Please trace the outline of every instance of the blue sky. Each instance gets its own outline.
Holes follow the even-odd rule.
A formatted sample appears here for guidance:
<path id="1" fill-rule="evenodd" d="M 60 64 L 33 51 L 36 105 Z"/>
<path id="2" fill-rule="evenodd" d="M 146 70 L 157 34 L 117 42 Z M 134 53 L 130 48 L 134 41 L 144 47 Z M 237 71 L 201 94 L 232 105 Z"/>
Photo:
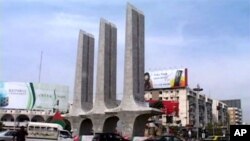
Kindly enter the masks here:
<path id="1" fill-rule="evenodd" d="M 246 0 L 150 0 L 131 0 L 130 2 L 144 12 L 145 16 L 145 70 L 151 70 L 168 69 L 172 68 L 187 67 L 189 70 L 189 85 L 192 87 L 199 83 L 204 89 L 204 93 L 216 99 L 242 98 L 244 117 L 244 121 L 250 122 L 250 91 L 249 87 L 250 81 L 250 1 Z M 0 0 L 0 80 L 5 81 L 38 82 L 38 78 L 40 54 L 41 50 L 44 52 L 41 82 L 46 83 L 70 85 L 72 95 L 73 91 L 78 34 L 79 30 L 82 29 L 95 35 L 95 54 L 97 55 L 99 23 L 100 18 L 102 17 L 114 23 L 118 28 L 118 66 L 117 71 L 118 79 L 117 83 L 118 87 L 117 92 L 118 97 L 121 98 L 123 90 L 123 74 L 125 39 L 125 11 L 127 1 L 119 0 L 100 1 L 94 0 L 89 1 L 85 0 L 7 0 L 9 1 Z"/>

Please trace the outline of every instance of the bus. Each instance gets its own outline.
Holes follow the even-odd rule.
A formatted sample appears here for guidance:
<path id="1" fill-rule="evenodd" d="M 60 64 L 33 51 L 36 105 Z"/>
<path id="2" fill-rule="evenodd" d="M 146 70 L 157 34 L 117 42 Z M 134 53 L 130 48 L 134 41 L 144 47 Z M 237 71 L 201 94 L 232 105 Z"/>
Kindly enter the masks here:
<path id="1" fill-rule="evenodd" d="M 69 131 L 65 130 L 63 130 L 63 128 L 61 125 L 53 123 L 34 122 L 33 122 L 29 122 L 28 125 L 27 129 L 28 135 L 26 138 L 27 141 L 47 141 L 45 140 L 54 141 L 73 141 L 72 135 L 71 135 Z"/>

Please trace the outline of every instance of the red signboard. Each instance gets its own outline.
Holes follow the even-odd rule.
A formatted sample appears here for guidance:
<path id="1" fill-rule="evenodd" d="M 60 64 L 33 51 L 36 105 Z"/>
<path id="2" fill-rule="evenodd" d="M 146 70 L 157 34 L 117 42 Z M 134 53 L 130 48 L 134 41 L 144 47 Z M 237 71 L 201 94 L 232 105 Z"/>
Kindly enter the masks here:
<path id="1" fill-rule="evenodd" d="M 163 105 L 164 108 L 162 110 L 166 115 L 170 115 L 177 116 L 179 115 L 179 102 L 177 101 L 169 100 L 167 101 L 161 101 Z M 156 100 L 150 100 L 147 102 L 152 103 L 159 102 Z"/>

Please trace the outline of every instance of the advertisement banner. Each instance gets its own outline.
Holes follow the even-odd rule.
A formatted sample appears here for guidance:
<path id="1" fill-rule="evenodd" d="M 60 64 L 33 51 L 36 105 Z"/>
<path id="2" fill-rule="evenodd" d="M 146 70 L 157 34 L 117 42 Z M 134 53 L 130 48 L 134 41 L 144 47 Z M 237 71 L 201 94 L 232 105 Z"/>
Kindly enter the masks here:
<path id="1" fill-rule="evenodd" d="M 156 89 L 173 88 L 178 88 L 185 87 L 188 85 L 187 82 L 187 69 L 175 69 L 171 70 L 167 70 L 157 71 L 146 72 L 144 75 L 144 87 L 146 91 Z"/>
<path id="2" fill-rule="evenodd" d="M 52 85 L 36 83 L 29 83 L 9 82 L 0 82 L 0 108 L 13 109 L 58 109 L 61 111 L 67 111 L 68 105 L 68 100 L 69 88 L 66 86 L 56 85 Z"/>

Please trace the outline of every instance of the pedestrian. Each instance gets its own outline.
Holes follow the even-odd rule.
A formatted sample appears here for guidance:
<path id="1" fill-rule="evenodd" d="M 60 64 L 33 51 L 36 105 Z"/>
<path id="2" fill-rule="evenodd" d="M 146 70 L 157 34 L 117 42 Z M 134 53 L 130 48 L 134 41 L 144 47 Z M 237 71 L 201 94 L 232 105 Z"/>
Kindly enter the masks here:
<path id="1" fill-rule="evenodd" d="M 25 141 L 25 138 L 28 134 L 26 130 L 25 130 L 23 125 L 22 127 L 21 125 L 20 130 L 17 131 L 16 136 L 16 141 Z"/>

